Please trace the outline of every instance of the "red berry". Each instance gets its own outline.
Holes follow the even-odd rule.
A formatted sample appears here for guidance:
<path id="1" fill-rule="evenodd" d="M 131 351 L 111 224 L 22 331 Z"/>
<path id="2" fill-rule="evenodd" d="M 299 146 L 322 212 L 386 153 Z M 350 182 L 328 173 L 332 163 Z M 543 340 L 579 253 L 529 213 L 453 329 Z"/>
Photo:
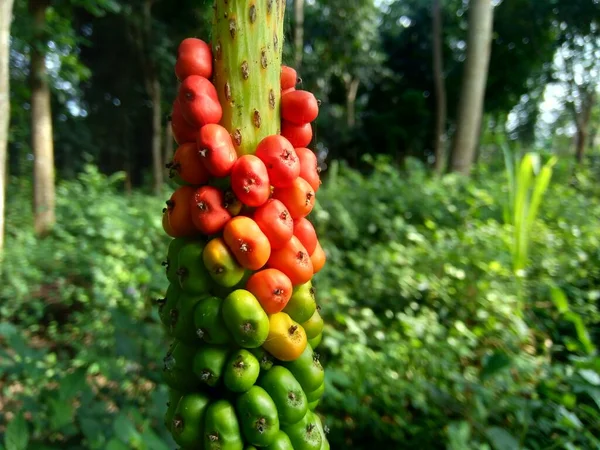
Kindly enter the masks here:
<path id="1" fill-rule="evenodd" d="M 300 162 L 300 172 L 299 176 L 308 182 L 314 190 L 316 193 L 321 185 L 320 175 L 319 174 L 317 158 L 314 152 L 307 148 L 304 147 L 300 147 L 295 149 L 295 150 Z"/>
<path id="2" fill-rule="evenodd" d="M 202 163 L 195 144 L 187 142 L 181 145 L 176 149 L 170 168 L 170 177 L 173 177 L 174 173 L 178 173 L 180 178 L 186 183 L 193 185 L 199 185 L 204 184 L 208 181 L 209 173 Z"/>
<path id="3" fill-rule="evenodd" d="M 281 115 L 284 120 L 300 125 L 314 121 L 317 118 L 319 109 L 317 100 L 314 95 L 310 92 L 302 90 L 295 90 L 282 95 L 281 101 Z"/>
<path id="4" fill-rule="evenodd" d="M 312 139 L 312 128 L 310 123 L 306 123 L 302 125 L 298 125 L 293 123 L 286 120 L 281 120 L 281 135 L 288 139 L 294 148 L 301 147 L 307 147 Z"/>
<path id="5" fill-rule="evenodd" d="M 294 286 L 308 282 L 312 277 L 314 273 L 313 265 L 307 251 L 297 238 L 294 235 L 283 248 L 272 251 L 267 263 L 268 267 L 277 269 L 285 274 L 290 280 Z"/>
<path id="6" fill-rule="evenodd" d="M 268 199 L 270 195 L 270 185 L 267 170 L 264 163 L 257 157 L 253 155 L 244 155 L 236 160 L 231 172 L 231 186 L 237 198 L 246 205 L 252 207 L 257 207 L 265 203 Z"/>
<path id="7" fill-rule="evenodd" d="M 294 220 L 296 220 L 306 216 L 312 211 L 315 201 L 315 195 L 314 191 L 308 182 L 299 177 L 293 182 L 292 187 L 284 188 L 276 188 L 273 193 L 273 198 L 280 200 L 287 208 Z"/>
<path id="8" fill-rule="evenodd" d="M 291 186 L 293 180 L 297 178 L 300 172 L 300 163 L 292 145 L 287 139 L 279 135 L 270 135 L 261 140 L 256 149 L 255 155 L 265 163 L 271 185 L 275 187 L 286 187 Z"/>
<path id="9" fill-rule="evenodd" d="M 272 249 L 278 249 L 282 247 L 289 241 L 293 234 L 294 228 L 293 220 L 290 213 L 281 201 L 274 199 L 269 199 L 265 204 L 256 209 L 253 216 L 254 220 L 269 240 Z"/>
<path id="10" fill-rule="evenodd" d="M 203 186 L 196 190 L 190 201 L 191 216 L 194 226 L 203 233 L 207 235 L 211 235 L 220 232 L 231 218 L 230 214 L 224 206 L 224 196 L 221 190 L 212 186 Z"/>
<path id="11" fill-rule="evenodd" d="M 198 132 L 198 128 L 192 125 L 186 121 L 182 113 L 181 108 L 177 100 L 175 100 L 173 104 L 171 118 L 171 126 L 174 139 L 178 145 L 191 142 L 195 142 Z"/>
<path id="12" fill-rule="evenodd" d="M 166 231 L 173 237 L 189 237 L 198 233 L 194 225 L 189 205 L 190 200 L 194 194 L 194 188 L 190 186 L 181 186 L 174 192 L 166 203 L 167 204 L 166 213 L 167 217 L 163 219 L 163 227 L 167 223 Z"/>
<path id="13" fill-rule="evenodd" d="M 219 102 L 217 91 L 212 83 L 206 78 L 196 75 L 191 75 L 181 83 L 177 99 L 184 117 L 188 122 L 198 128 L 210 123 L 217 123 L 221 120 L 222 114 L 222 108 Z"/>
<path id="14" fill-rule="evenodd" d="M 302 218 L 294 221 L 294 229 L 293 233 L 298 239 L 306 249 L 310 256 L 315 250 L 318 241 L 315 229 L 311 222 L 307 218 Z"/>
<path id="15" fill-rule="evenodd" d="M 224 177 L 229 174 L 237 158 L 237 155 L 232 140 L 231 136 L 225 128 L 217 124 L 208 124 L 201 127 L 197 141 L 197 147 L 199 156 L 202 162 L 211 175 L 218 177 Z"/>
<path id="16" fill-rule="evenodd" d="M 281 75 L 280 82 L 282 91 L 283 90 L 294 88 L 297 82 L 297 74 L 296 70 L 288 66 L 282 65 L 281 68 Z"/>
<path id="17" fill-rule="evenodd" d="M 210 79 L 212 75 L 212 52 L 210 46 L 205 42 L 199 39 L 193 38 L 187 38 L 182 41 L 178 48 L 178 52 L 177 61 L 175 65 L 175 72 L 178 79 L 182 81 L 189 76 L 194 75 L 201 76 L 205 78 Z"/>

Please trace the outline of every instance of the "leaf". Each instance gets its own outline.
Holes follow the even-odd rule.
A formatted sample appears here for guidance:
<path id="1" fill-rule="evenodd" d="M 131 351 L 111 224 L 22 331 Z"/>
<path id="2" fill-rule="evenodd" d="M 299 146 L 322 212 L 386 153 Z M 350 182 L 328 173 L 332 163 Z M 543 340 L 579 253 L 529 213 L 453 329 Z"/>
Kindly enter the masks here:
<path id="1" fill-rule="evenodd" d="M 106 450 L 130 450 L 130 448 L 126 445 L 116 439 L 111 439 L 108 443 L 106 447 Z"/>
<path id="2" fill-rule="evenodd" d="M 5 433 L 4 442 L 7 450 L 26 450 L 29 442 L 29 432 L 26 421 L 20 412 L 12 421 L 8 423 Z"/>
<path id="3" fill-rule="evenodd" d="M 583 378 L 589 383 L 595 386 L 600 386 L 600 374 L 592 370 L 588 369 L 581 369 L 583 370 L 579 370 L 579 375 Z"/>
<path id="4" fill-rule="evenodd" d="M 497 351 L 493 354 L 485 359 L 482 369 L 480 373 L 480 379 L 483 381 L 489 378 L 495 374 L 506 368 L 510 366 L 512 362 L 510 358 L 506 353 Z"/>
<path id="5" fill-rule="evenodd" d="M 486 429 L 486 435 L 490 443 L 495 450 L 517 450 L 521 448 L 519 443 L 517 439 L 503 428 L 495 427 L 491 427 Z"/>
<path id="6" fill-rule="evenodd" d="M 471 428 L 469 423 L 465 421 L 456 421 L 449 424 L 447 433 L 448 435 L 448 441 L 447 450 L 463 450 L 468 448 L 469 442 L 471 438 Z"/>
<path id="7" fill-rule="evenodd" d="M 563 422 L 577 429 L 581 429 L 584 425 L 582 423 L 575 413 L 572 412 L 561 406 L 558 411 L 559 415 L 563 418 Z"/>
<path id="8" fill-rule="evenodd" d="M 71 424 L 74 412 L 73 404 L 70 404 L 68 400 L 54 399 L 50 399 L 49 402 L 50 418 L 50 425 L 52 430 L 57 431 L 66 426 Z"/>
<path id="9" fill-rule="evenodd" d="M 551 288 L 551 297 L 554 304 L 560 313 L 564 314 L 570 310 L 568 300 L 563 290 L 558 287 L 553 285 Z"/>

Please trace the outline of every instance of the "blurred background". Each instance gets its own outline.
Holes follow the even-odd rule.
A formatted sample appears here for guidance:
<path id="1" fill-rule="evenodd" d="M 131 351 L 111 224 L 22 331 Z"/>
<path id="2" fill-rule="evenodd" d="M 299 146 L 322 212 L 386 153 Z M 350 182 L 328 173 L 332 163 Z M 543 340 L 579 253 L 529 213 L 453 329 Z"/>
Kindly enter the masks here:
<path id="1" fill-rule="evenodd" d="M 326 395 L 320 407 L 333 449 L 600 449 L 600 311 L 600 102 L 600 3 L 596 0 L 288 0 L 285 30 L 284 62 L 297 68 L 304 87 L 323 101 L 311 147 L 320 157 L 323 181 L 313 219 L 329 261 L 317 278 L 317 297 L 328 325 L 320 353 L 327 371 Z M 173 187 L 163 166 L 175 151 L 167 118 L 177 87 L 173 70 L 178 42 L 189 35 L 209 40 L 211 5 L 200 0 L 0 0 L 0 163 L 0 178 L 6 187 L 0 295 L 0 449 L 175 449 L 161 422 L 168 394 L 160 379 L 160 363 L 167 347 L 153 300 L 163 296 L 167 283 L 161 264 L 169 241 L 161 227 L 161 210 Z"/>

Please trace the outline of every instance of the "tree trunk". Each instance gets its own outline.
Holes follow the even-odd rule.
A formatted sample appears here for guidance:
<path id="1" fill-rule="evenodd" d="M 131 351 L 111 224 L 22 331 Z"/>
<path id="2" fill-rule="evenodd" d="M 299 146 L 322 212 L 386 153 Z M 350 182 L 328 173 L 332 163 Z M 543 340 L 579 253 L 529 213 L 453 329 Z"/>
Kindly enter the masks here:
<path id="1" fill-rule="evenodd" d="M 294 36 L 295 60 L 295 70 L 300 71 L 303 56 L 304 42 L 303 35 L 304 37 L 304 0 L 294 0 L 294 17 L 295 21 Z"/>
<path id="2" fill-rule="evenodd" d="M 442 34 L 441 0 L 433 0 L 432 22 L 433 42 L 433 73 L 434 77 L 436 104 L 436 116 L 434 142 L 435 170 L 438 175 L 443 174 L 445 167 L 446 124 L 447 112 L 447 105 L 446 94 L 443 71 Z"/>
<path id="3" fill-rule="evenodd" d="M 2 0 L 0 7 L 0 111 L 3 111 L 0 115 L 0 256 L 4 247 L 4 234 L 5 188 L 7 176 L 7 153 L 10 117 L 10 105 L 9 66 L 10 44 L 9 38 L 12 15 L 13 0 Z"/>
<path id="4" fill-rule="evenodd" d="M 163 168 L 166 163 L 171 161 L 173 157 L 174 153 L 174 142 L 172 134 L 171 122 L 169 119 L 164 126 L 164 143 L 163 164 Z"/>
<path id="5" fill-rule="evenodd" d="M 345 79 L 346 89 L 346 96 L 347 118 L 347 124 L 348 128 L 354 128 L 356 121 L 356 117 L 355 108 L 357 93 L 360 81 L 356 78 L 352 78 L 349 76 Z"/>
<path id="6" fill-rule="evenodd" d="M 150 82 L 150 93 L 152 104 L 152 150 L 153 172 L 153 190 L 156 195 L 160 195 L 164 179 L 163 178 L 164 165 L 162 159 L 162 123 L 161 100 L 161 86 L 158 77 L 153 76 Z"/>
<path id="7" fill-rule="evenodd" d="M 483 110 L 483 104 L 491 50 L 493 19 L 493 6 L 491 0 L 471 0 L 469 10 L 469 28 L 467 44 L 467 53 L 462 81 L 460 98 L 457 117 L 457 129 L 452 150 L 451 170 L 467 175 L 469 174 L 473 163 L 478 137 L 481 131 L 479 127 Z"/>
<path id="8" fill-rule="evenodd" d="M 31 47 L 30 74 L 31 100 L 31 142 L 34 158 L 34 226 L 36 234 L 40 236 L 47 234 L 55 223 L 55 186 L 53 134 L 51 107 L 51 95 L 47 77 L 45 62 L 45 48 L 47 43 L 44 35 L 46 23 L 46 9 L 49 3 L 45 0 L 29 0 L 29 8 L 33 19 L 34 41 Z"/>
<path id="9" fill-rule="evenodd" d="M 575 155 L 577 163 L 582 163 L 584 158 L 585 150 L 587 143 L 589 131 L 591 114 L 595 101 L 596 96 L 594 92 L 587 93 L 586 98 L 583 99 L 581 111 L 575 121 L 576 125 L 576 142 Z"/>

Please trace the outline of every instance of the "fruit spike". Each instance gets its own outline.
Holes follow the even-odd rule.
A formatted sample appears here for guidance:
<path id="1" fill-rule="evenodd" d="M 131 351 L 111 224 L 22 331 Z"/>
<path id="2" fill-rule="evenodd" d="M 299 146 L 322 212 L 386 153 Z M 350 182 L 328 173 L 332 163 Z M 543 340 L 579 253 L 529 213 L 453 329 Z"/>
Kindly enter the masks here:
<path id="1" fill-rule="evenodd" d="M 223 110 L 223 116 L 220 124 L 230 132 L 238 155 L 253 154 L 259 142 L 265 137 L 280 132 L 280 103 L 281 97 L 280 80 L 283 40 L 283 20 L 286 0 L 216 0 L 213 28 L 214 81 Z"/>

